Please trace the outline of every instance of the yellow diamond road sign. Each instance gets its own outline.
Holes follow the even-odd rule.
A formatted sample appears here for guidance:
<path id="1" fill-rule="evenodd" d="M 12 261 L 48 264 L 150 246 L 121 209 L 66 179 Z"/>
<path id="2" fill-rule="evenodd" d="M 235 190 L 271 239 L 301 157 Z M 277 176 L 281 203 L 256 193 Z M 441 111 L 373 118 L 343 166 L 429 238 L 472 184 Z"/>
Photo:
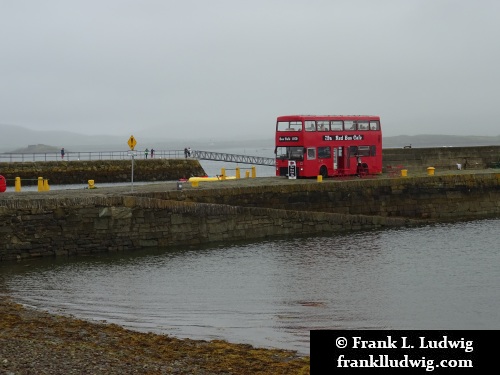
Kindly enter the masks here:
<path id="1" fill-rule="evenodd" d="M 128 144 L 131 150 L 134 150 L 135 146 L 136 146 L 137 142 L 133 135 L 132 134 L 128 141 Z"/>

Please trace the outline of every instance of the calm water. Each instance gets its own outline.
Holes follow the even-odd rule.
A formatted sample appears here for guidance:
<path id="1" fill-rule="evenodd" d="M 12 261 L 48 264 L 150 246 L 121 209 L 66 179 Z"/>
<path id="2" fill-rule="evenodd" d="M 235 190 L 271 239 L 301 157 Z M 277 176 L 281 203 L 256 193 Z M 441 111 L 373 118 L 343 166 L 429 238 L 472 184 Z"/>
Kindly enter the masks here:
<path id="1" fill-rule="evenodd" d="M 113 322 L 130 328 L 198 339 L 223 339 L 260 346 L 291 349 L 309 354 L 309 329 L 500 329 L 500 219 L 486 220 L 403 229 L 350 233 L 325 237 L 298 238 L 165 251 L 160 249 L 146 253 L 122 254 L 92 258 L 43 260 L 28 263 L 0 265 L 0 289 L 4 287 L 21 302 L 54 312 L 72 314 L 78 317 Z"/>

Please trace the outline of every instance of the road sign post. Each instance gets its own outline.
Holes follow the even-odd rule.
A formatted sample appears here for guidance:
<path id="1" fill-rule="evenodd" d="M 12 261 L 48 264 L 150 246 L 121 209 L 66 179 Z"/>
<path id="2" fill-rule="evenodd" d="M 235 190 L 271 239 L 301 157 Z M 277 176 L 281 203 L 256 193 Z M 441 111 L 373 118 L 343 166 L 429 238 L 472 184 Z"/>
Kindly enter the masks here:
<path id="1" fill-rule="evenodd" d="M 136 147 L 137 142 L 134 136 L 132 134 L 127 142 L 129 146 L 131 151 L 129 154 L 130 155 L 132 159 L 131 176 L 131 189 L 133 192 L 134 173 L 134 157 L 136 154 L 135 150 L 134 152 L 135 145 Z"/>

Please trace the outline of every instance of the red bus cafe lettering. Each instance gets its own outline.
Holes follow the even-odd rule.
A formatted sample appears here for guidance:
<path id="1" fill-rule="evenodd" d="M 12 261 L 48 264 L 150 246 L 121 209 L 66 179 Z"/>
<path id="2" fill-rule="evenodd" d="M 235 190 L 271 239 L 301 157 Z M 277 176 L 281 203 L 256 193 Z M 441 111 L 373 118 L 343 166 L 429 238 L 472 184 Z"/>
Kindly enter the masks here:
<path id="1" fill-rule="evenodd" d="M 346 141 L 359 140 L 363 140 L 365 136 L 361 135 L 334 135 L 336 136 L 325 135 L 324 137 L 323 135 L 323 140 L 328 141 Z"/>

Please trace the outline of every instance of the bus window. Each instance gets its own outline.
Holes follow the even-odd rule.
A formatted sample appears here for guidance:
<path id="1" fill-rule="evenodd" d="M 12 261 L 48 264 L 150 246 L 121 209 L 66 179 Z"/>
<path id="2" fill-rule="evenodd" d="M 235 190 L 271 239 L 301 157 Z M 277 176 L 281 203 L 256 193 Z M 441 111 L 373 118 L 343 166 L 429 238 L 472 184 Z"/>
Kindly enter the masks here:
<path id="1" fill-rule="evenodd" d="M 356 130 L 356 123 L 353 121 L 344 121 L 344 129 L 347 130 Z"/>
<path id="2" fill-rule="evenodd" d="M 357 152 L 359 156 L 370 156 L 370 146 L 358 146 L 358 152 Z"/>
<path id="3" fill-rule="evenodd" d="M 330 147 L 318 147 L 318 158 L 330 158 L 331 156 L 331 151 Z"/>
<path id="4" fill-rule="evenodd" d="M 276 157 L 279 159 L 286 159 L 287 153 L 287 147 L 276 147 Z"/>
<path id="5" fill-rule="evenodd" d="M 289 121 L 291 122 L 285 121 L 279 121 L 277 124 L 277 130 L 278 132 L 283 131 L 301 131 L 302 129 L 302 123 L 299 121 Z"/>
<path id="6" fill-rule="evenodd" d="M 318 121 L 317 123 L 317 127 L 318 131 L 329 131 L 329 121 Z"/>
<path id="7" fill-rule="evenodd" d="M 316 131 L 316 125 L 315 121 L 311 121 L 307 120 L 309 121 L 305 121 L 305 130 L 308 131 Z"/>
<path id="8" fill-rule="evenodd" d="M 307 159 L 310 160 L 316 159 L 316 152 L 315 148 L 308 148 L 307 151 Z"/>
<path id="9" fill-rule="evenodd" d="M 358 152 L 358 147 L 356 146 L 349 146 L 349 151 L 350 155 L 356 155 Z"/>
<path id="10" fill-rule="evenodd" d="M 358 124 L 358 130 L 362 131 L 367 130 L 369 130 L 369 122 L 367 121 L 359 121 Z"/>
<path id="11" fill-rule="evenodd" d="M 374 130 L 376 131 L 380 129 L 380 126 L 378 121 L 370 121 L 370 130 Z"/>
<path id="12" fill-rule="evenodd" d="M 377 146 L 373 145 L 371 146 L 370 147 L 370 155 L 372 156 L 376 156 L 376 147 Z"/>
<path id="13" fill-rule="evenodd" d="M 331 121 L 330 126 L 332 131 L 342 131 L 343 129 L 343 125 L 342 121 Z"/>

